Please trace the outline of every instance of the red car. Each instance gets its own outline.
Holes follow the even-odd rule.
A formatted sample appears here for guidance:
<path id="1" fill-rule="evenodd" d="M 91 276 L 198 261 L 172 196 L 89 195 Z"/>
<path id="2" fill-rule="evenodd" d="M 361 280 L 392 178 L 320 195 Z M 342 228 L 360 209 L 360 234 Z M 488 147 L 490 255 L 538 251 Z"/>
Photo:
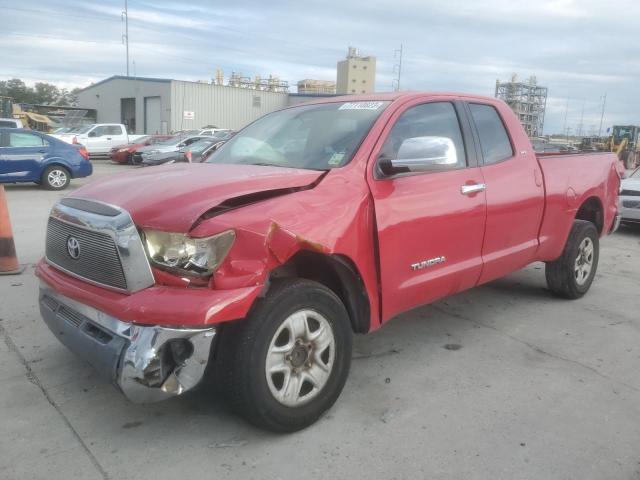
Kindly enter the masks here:
<path id="1" fill-rule="evenodd" d="M 46 256 L 38 265 L 41 316 L 60 341 L 94 365 L 133 402 L 153 401 L 178 395 L 197 386 L 205 376 L 218 382 L 234 409 L 254 424 L 275 431 L 295 431 L 311 424 L 336 401 L 346 381 L 350 365 L 353 334 L 373 332 L 400 313 L 493 280 L 538 261 L 546 262 L 547 288 L 558 297 L 577 300 L 589 290 L 597 270 L 600 238 L 616 230 L 619 223 L 618 196 L 622 171 L 615 153 L 596 153 L 538 157 L 517 118 L 506 104 L 498 99 L 459 94 L 393 93 L 330 98 L 270 113 L 241 130 L 204 163 L 170 165 L 101 180 L 80 188 L 54 206 L 48 221 Z"/>
<path id="2" fill-rule="evenodd" d="M 154 144 L 158 142 L 166 140 L 172 137 L 171 135 L 150 135 L 140 138 L 135 142 L 137 143 L 120 145 L 112 148 L 110 152 L 110 157 L 112 161 L 123 164 L 125 163 L 132 164 L 132 155 L 140 148 Z"/>

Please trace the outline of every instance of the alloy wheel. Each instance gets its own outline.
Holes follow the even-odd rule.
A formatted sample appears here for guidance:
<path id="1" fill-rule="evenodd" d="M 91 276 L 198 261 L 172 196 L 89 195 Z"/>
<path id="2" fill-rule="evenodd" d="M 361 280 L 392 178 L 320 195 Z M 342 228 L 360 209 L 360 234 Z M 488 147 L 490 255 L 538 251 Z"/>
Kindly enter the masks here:
<path id="1" fill-rule="evenodd" d="M 287 317 L 278 329 L 273 337 L 268 350 L 265 366 L 265 372 L 270 392 L 279 403 L 289 407 L 298 407 L 310 402 L 323 388 L 329 379 L 334 365 L 336 344 L 334 334 L 330 323 L 324 316 L 313 310 L 300 310 Z"/>

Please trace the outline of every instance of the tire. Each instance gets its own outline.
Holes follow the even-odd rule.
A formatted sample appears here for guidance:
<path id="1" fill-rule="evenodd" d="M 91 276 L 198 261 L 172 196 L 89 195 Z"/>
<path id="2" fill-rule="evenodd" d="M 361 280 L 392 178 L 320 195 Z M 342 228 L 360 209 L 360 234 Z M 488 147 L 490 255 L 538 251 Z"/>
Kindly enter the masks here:
<path id="1" fill-rule="evenodd" d="M 65 189 L 69 186 L 71 178 L 69 171 L 64 167 L 53 165 L 46 168 L 41 177 L 41 184 L 45 189 L 52 190 L 61 190 Z"/>
<path id="2" fill-rule="evenodd" d="M 592 222 L 581 220 L 575 220 L 561 256 L 555 261 L 546 263 L 545 275 L 548 287 L 554 294 L 567 299 L 576 299 L 581 297 L 589 290 L 596 273 L 599 257 L 599 237 L 597 229 Z"/>
<path id="3" fill-rule="evenodd" d="M 322 284 L 304 279 L 286 279 L 273 284 L 266 297 L 258 300 L 246 319 L 225 325 L 221 335 L 216 363 L 223 394 L 234 411 L 258 427 L 275 432 L 294 432 L 312 424 L 335 403 L 345 384 L 350 366 L 353 336 L 347 311 L 338 297 Z M 292 329 L 296 326 L 306 326 L 303 336 L 297 336 Z M 317 388 L 311 381 L 311 375 L 315 375 Z M 274 367 L 267 374 L 267 362 Z M 287 392 L 298 392 L 287 397 Z M 294 341 L 300 339 L 300 344 Z"/>

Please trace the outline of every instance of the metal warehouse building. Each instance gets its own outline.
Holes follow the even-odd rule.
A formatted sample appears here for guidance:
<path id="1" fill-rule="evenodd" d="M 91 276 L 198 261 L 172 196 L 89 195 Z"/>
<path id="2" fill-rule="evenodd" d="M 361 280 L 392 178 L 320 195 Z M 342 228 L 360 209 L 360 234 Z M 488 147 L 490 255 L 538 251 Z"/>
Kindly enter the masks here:
<path id="1" fill-rule="evenodd" d="M 238 129 L 266 113 L 286 107 L 289 103 L 289 94 L 205 83 L 167 79 L 112 76 L 83 89 L 78 95 L 79 107 L 97 110 L 97 123 L 122 123 L 127 125 L 130 133 L 141 134 L 168 133 L 180 130 L 198 129 L 204 126 L 212 125 L 222 128 Z"/>

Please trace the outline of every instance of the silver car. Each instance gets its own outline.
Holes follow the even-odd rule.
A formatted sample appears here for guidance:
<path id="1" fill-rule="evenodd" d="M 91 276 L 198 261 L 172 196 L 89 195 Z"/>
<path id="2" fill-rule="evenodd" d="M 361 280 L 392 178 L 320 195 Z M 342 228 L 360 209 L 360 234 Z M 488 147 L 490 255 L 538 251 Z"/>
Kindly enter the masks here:
<path id="1" fill-rule="evenodd" d="M 158 154 L 165 153 L 176 152 L 182 148 L 187 146 L 199 140 L 211 138 L 212 137 L 199 135 L 185 136 L 177 135 L 167 140 L 148 146 L 140 148 L 133 156 L 133 164 L 139 164 L 150 157 Z"/>
<path id="2" fill-rule="evenodd" d="M 622 182 L 620 197 L 620 208 L 622 221 L 628 223 L 635 223 L 640 224 L 640 168 L 638 168 L 627 178 L 623 179 Z"/>

